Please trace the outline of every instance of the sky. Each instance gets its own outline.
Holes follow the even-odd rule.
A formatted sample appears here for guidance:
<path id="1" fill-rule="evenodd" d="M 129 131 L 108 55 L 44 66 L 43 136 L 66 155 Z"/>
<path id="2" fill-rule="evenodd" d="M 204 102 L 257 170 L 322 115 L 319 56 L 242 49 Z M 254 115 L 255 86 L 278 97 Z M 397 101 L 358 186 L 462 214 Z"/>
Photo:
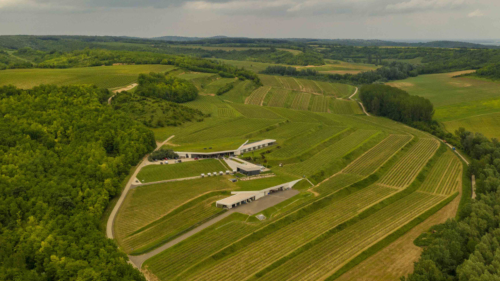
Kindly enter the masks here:
<path id="1" fill-rule="evenodd" d="M 189 36 L 206 37 L 222 35 L 234 37 L 275 38 L 373 39 L 398 40 L 455 40 L 500 39 L 500 0 L 168 0 L 0 0 L 0 35 L 26 34 L 35 35 L 102 35 L 148 37 L 169 36 Z"/>

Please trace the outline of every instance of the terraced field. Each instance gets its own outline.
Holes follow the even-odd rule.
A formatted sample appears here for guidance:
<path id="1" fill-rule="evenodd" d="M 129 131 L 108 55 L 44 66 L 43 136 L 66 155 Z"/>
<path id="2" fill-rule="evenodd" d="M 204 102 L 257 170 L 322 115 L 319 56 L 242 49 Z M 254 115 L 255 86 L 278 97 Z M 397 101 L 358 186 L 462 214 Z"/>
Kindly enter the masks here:
<path id="1" fill-rule="evenodd" d="M 359 105 L 355 101 L 336 99 L 331 98 L 329 105 L 329 109 L 331 113 L 340 114 L 364 114 L 361 109 Z"/>
<path id="2" fill-rule="evenodd" d="M 270 159 L 284 159 L 291 158 L 305 152 L 310 149 L 322 142 L 332 137 L 347 128 L 343 127 L 336 127 L 324 126 L 317 130 L 311 131 L 307 134 L 304 134 L 284 143 L 281 148 L 274 151 L 266 156 Z"/>
<path id="3" fill-rule="evenodd" d="M 329 102 L 330 102 L 330 98 L 325 96 L 319 95 L 313 95 L 313 97 L 311 109 L 314 112 L 328 112 Z"/>
<path id="4" fill-rule="evenodd" d="M 279 107 L 284 107 L 288 96 L 289 92 L 287 89 L 279 88 L 272 88 L 268 94 L 269 95 L 271 95 L 271 98 L 268 104 L 268 106 Z"/>
<path id="5" fill-rule="evenodd" d="M 141 182 L 146 183 L 158 181 L 174 179 L 191 177 L 198 176 L 202 173 L 206 173 L 216 171 L 224 171 L 226 170 L 219 160 L 212 159 L 203 160 L 190 162 L 186 162 L 174 164 L 162 165 L 150 165 L 143 168 L 139 173 L 137 177 Z"/>
<path id="6" fill-rule="evenodd" d="M 297 280 L 325 280 L 347 262 L 359 254 L 364 250 L 420 215 L 433 206 L 443 200 L 443 197 L 435 196 L 416 192 L 381 210 L 368 218 L 357 223 L 333 235 L 310 248 L 302 253 L 295 256 L 277 268 L 266 274 L 260 279 L 265 280 Z"/>
<path id="7" fill-rule="evenodd" d="M 300 110 L 308 110 L 311 97 L 311 94 L 305 93 L 297 93 L 291 105 L 292 110 L 293 109 Z"/>
<path id="8" fill-rule="evenodd" d="M 380 181 L 381 184 L 399 188 L 405 188 L 413 181 L 418 174 L 421 168 L 433 155 L 440 145 L 438 141 L 434 139 L 421 139 L 414 145 L 413 145 L 406 155 L 401 158 L 401 159 L 390 172 L 386 173 Z"/>
<path id="9" fill-rule="evenodd" d="M 355 174 L 363 176 L 367 176 L 374 172 L 379 167 L 384 163 L 394 154 L 400 149 L 408 142 L 413 138 L 409 135 L 390 135 L 379 144 L 357 159 L 344 169 L 342 173 Z"/>
<path id="10" fill-rule="evenodd" d="M 264 86 L 266 87 L 261 87 L 257 89 L 246 99 L 245 104 L 262 105 L 265 97 L 270 90 L 272 88 L 268 86 Z"/>
<path id="11" fill-rule="evenodd" d="M 116 219 L 114 226 L 117 240 L 126 252 L 130 252 L 134 250 L 131 244 L 124 244 L 124 241 L 133 233 L 147 226 L 160 219 L 177 208 L 199 196 L 211 192 L 225 190 L 234 190 L 238 188 L 225 177 L 213 177 L 186 181 L 182 181 L 143 186 L 132 189 L 126 198 Z M 142 245 L 146 245 L 149 240 L 145 239 L 135 243 Z"/>
<path id="12" fill-rule="evenodd" d="M 435 166 L 429 174 L 426 179 L 420 187 L 420 191 L 434 194 L 443 195 L 449 195 L 457 192 L 461 185 L 462 176 L 462 165 L 459 159 L 451 152 L 447 152 L 439 158 Z"/>
<path id="13" fill-rule="evenodd" d="M 377 131 L 358 130 L 353 133 L 341 139 L 303 162 L 289 165 L 285 165 L 283 169 L 288 173 L 300 175 L 311 175 L 320 171 L 329 170 L 330 166 L 337 162 L 342 160 L 343 157 L 362 145 L 377 134 Z"/>
<path id="14" fill-rule="evenodd" d="M 196 271 L 193 270 L 180 275 L 178 279 L 203 280 L 240 280 L 248 277 L 263 269 L 273 262 L 306 243 L 317 236 L 351 218 L 360 210 L 394 193 L 396 189 L 380 186 L 375 186 L 371 188 L 367 188 L 337 200 L 333 199 L 333 202 L 327 206 L 293 223 L 287 225 L 269 234 L 246 247 L 223 259 L 213 262 L 207 261 L 201 269 Z M 358 204 L 351 204 L 355 201 Z M 295 235 L 300 232 L 302 235 Z"/>

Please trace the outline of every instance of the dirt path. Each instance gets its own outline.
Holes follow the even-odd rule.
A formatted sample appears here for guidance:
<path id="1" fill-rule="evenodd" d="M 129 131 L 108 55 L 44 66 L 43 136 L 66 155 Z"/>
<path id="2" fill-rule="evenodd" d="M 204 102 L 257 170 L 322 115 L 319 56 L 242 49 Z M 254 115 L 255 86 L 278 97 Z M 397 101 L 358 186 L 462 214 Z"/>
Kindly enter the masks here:
<path id="1" fill-rule="evenodd" d="M 133 83 L 129 85 L 118 89 L 113 90 L 114 95 L 111 96 L 108 100 L 108 104 L 111 104 L 112 99 L 119 93 L 124 91 L 128 91 L 134 88 L 138 85 L 137 83 Z"/>
<path id="2" fill-rule="evenodd" d="M 365 114 L 365 115 L 370 116 L 370 115 L 366 110 L 364 106 L 361 102 L 358 102 L 362 109 Z M 349 100 L 356 101 L 352 97 L 356 95 L 358 91 L 358 87 L 356 87 L 356 89 L 354 93 L 350 96 L 349 95 Z"/>

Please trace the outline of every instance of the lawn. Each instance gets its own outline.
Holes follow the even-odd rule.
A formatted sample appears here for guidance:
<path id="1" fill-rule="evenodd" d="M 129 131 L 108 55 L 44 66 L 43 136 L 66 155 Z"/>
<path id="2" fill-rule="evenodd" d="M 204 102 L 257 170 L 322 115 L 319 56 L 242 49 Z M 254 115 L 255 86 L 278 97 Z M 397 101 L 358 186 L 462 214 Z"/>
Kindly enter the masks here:
<path id="1" fill-rule="evenodd" d="M 0 86 L 7 85 L 13 85 L 21 88 L 26 89 L 43 84 L 55 84 L 61 86 L 65 85 L 84 84 L 93 84 L 101 88 L 114 88 L 131 84 L 137 81 L 138 75 L 142 73 L 157 72 L 163 72 L 172 70 L 175 66 L 161 65 L 120 65 L 118 66 L 105 66 L 78 68 L 56 69 L 18 69 L 4 70 L 0 71 Z"/>
<path id="2" fill-rule="evenodd" d="M 219 160 L 213 159 L 205 159 L 207 160 L 192 161 L 173 164 L 163 165 L 149 165 L 143 168 L 136 177 L 142 182 L 145 183 L 174 179 L 184 178 L 198 176 L 202 173 L 210 173 L 222 171 L 226 170 Z"/>

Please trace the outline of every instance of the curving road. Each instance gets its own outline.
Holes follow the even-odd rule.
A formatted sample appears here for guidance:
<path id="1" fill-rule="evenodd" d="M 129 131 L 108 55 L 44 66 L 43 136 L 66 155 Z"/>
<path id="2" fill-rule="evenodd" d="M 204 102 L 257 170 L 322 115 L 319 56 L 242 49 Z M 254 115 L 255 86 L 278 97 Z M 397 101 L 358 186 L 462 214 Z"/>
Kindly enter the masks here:
<path id="1" fill-rule="evenodd" d="M 137 175 L 144 166 L 148 165 L 147 159 L 148 155 L 146 155 L 141 161 L 138 165 L 139 165 L 133 174 L 130 178 L 121 194 L 119 199 L 113 209 L 109 217 L 107 222 L 106 233 L 107 237 L 114 240 L 114 235 L 113 230 L 114 222 L 118 211 L 132 186 Z M 172 135 L 154 150 L 159 150 L 162 146 L 176 135 Z"/>

